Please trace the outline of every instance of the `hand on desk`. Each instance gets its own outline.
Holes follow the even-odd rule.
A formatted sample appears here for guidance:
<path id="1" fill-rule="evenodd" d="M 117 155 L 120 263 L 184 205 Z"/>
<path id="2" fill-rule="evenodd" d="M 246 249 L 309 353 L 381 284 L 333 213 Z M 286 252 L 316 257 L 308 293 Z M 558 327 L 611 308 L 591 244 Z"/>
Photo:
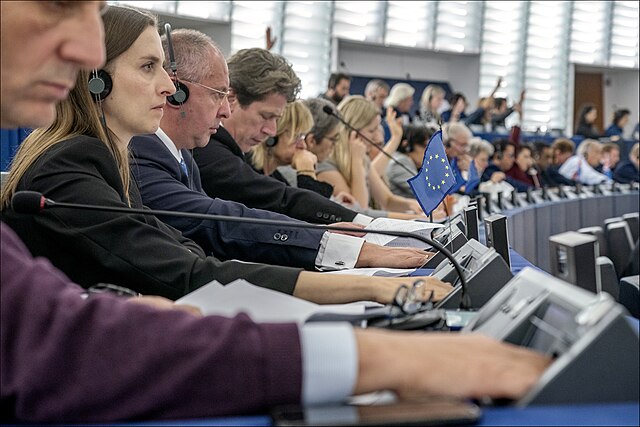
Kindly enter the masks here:
<path id="1" fill-rule="evenodd" d="M 421 279 L 425 283 L 418 288 L 416 298 L 420 301 L 426 301 L 430 299 L 433 301 L 439 301 L 451 292 L 453 288 L 451 284 L 443 282 L 436 278 L 429 276 L 413 276 L 409 278 L 405 277 L 395 277 L 391 278 L 383 277 L 377 277 L 378 281 L 376 289 L 375 301 L 384 304 L 388 304 L 392 303 L 398 291 L 398 288 L 403 285 L 411 288 L 411 284 Z"/>
<path id="2" fill-rule="evenodd" d="M 477 334 L 416 333 L 410 332 L 401 333 L 378 330 L 356 330 L 356 338 L 360 357 L 358 378 L 354 394 L 360 394 L 383 389 L 393 390 L 402 396 L 429 395 L 447 396 L 463 398 L 480 398 L 484 397 L 517 399 L 521 397 L 533 386 L 550 363 L 551 359 L 538 353 Z"/>
<path id="3" fill-rule="evenodd" d="M 416 248 L 406 248 L 386 247 L 366 242 L 363 245 L 357 261 L 355 267 L 359 268 L 370 267 L 407 268 L 419 268 L 435 254 Z"/>
<path id="4" fill-rule="evenodd" d="M 166 298 L 158 296 L 146 295 L 143 296 L 132 298 L 127 299 L 128 302 L 150 306 L 160 310 L 176 310 L 183 311 L 199 317 L 203 316 L 199 308 L 194 306 L 183 304 L 176 304 L 172 301 Z"/>

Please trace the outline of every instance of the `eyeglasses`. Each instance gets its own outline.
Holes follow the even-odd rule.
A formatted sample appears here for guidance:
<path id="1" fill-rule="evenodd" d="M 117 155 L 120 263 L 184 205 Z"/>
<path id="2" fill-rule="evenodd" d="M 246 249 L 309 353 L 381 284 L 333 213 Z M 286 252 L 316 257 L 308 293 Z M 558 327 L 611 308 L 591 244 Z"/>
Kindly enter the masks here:
<path id="1" fill-rule="evenodd" d="M 225 98 L 227 98 L 229 94 L 229 91 L 222 91 L 205 85 L 197 82 L 187 81 L 185 82 L 187 82 L 204 88 L 209 90 L 216 94 L 216 101 L 219 102 L 223 102 Z M 183 82 L 186 80 L 182 80 Z"/>

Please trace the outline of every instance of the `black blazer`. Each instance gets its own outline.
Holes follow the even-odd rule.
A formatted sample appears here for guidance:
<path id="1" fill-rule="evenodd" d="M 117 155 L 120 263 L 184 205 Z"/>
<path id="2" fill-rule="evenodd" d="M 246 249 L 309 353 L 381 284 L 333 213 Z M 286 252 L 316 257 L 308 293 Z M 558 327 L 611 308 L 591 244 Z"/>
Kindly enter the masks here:
<path id="1" fill-rule="evenodd" d="M 87 287 L 99 282 L 106 282 L 128 287 L 142 293 L 159 295 L 176 299 L 214 279 L 225 284 L 240 277 L 258 285 L 292 293 L 300 270 L 291 268 L 228 261 L 222 262 L 212 257 L 206 257 L 202 248 L 176 230 L 150 215 L 129 215 L 58 208 L 35 216 L 17 214 L 8 207 L 3 213 L 3 219 L 24 241 L 34 256 L 45 256 L 75 282 Z M 57 144 L 40 157 L 28 170 L 19 183 L 18 190 L 32 190 L 40 192 L 53 201 L 126 207 L 124 191 L 115 160 L 106 145 L 96 138 L 80 136 Z M 129 194 L 132 207 L 141 208 L 143 204 L 133 179 Z"/>
<path id="2" fill-rule="evenodd" d="M 203 148 L 195 148 L 194 157 L 200 171 L 203 189 L 210 197 L 236 201 L 249 207 L 263 209 L 284 214 L 290 217 L 309 222 L 326 224 L 343 221 L 351 221 L 356 217 L 356 213 L 312 191 L 291 187 L 273 178 L 258 174 L 244 159 L 244 155 L 228 131 L 220 127 L 216 134 L 212 135 L 209 144 Z"/>
<path id="3" fill-rule="evenodd" d="M 298 174 L 296 177 L 296 184 L 297 188 L 306 189 L 314 192 L 323 196 L 323 197 L 330 198 L 333 192 L 333 186 L 325 182 L 319 181 L 308 175 Z M 277 168 L 269 177 L 271 177 L 283 183 L 288 186 L 292 186 L 289 182 Z M 263 169 L 257 169 L 252 162 L 252 152 L 245 154 L 245 160 L 259 175 L 265 175 Z"/>
<path id="4" fill-rule="evenodd" d="M 616 182 L 623 183 L 627 183 L 636 182 L 640 181 L 639 170 L 630 160 L 622 160 L 617 166 L 614 171 L 613 178 Z"/>
<path id="5" fill-rule="evenodd" d="M 199 171 L 188 150 L 180 150 L 187 166 L 188 175 L 183 172 L 178 162 L 162 141 L 155 135 L 135 136 L 129 145 L 135 160 L 130 168 L 136 179 L 144 205 L 152 209 L 264 219 L 269 219 L 293 222 L 301 222 L 283 215 L 262 210 L 250 209 L 239 203 L 209 197 L 202 189 Z M 159 217 L 162 221 L 181 231 L 183 235 L 195 241 L 207 252 L 221 259 L 238 259 L 246 261 L 301 267 L 311 270 L 315 270 L 315 261 L 324 231 L 287 227 L 282 227 L 170 217 Z"/>

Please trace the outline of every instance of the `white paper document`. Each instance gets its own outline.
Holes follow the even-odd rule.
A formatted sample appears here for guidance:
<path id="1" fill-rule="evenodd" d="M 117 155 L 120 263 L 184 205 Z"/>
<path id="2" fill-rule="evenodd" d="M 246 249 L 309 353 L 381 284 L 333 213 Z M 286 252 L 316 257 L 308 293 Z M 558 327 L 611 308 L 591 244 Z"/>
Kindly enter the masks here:
<path id="1" fill-rule="evenodd" d="M 365 227 L 365 230 L 396 231 L 407 232 L 418 232 L 426 229 L 429 233 L 434 229 L 443 227 L 442 224 L 433 223 L 418 221 L 413 221 L 384 218 L 375 218 L 370 224 Z M 384 246 L 385 245 L 395 239 L 397 237 L 378 234 L 368 233 L 364 237 L 367 242 Z"/>
<path id="2" fill-rule="evenodd" d="M 333 271 L 329 271 L 324 274 L 336 274 L 359 275 L 369 276 L 384 277 L 396 277 L 407 276 L 415 271 L 415 269 L 382 268 L 356 268 L 352 269 L 349 269 Z"/>
<path id="3" fill-rule="evenodd" d="M 318 313 L 353 314 L 360 314 L 364 312 L 367 302 L 347 304 L 329 305 L 319 305 L 279 292 L 256 286 L 244 280 L 239 279 L 225 286 L 216 281 L 210 283 L 192 292 L 175 302 L 181 304 L 188 304 L 198 307 L 204 315 L 218 315 L 228 317 L 233 317 L 239 313 L 244 312 L 256 322 L 275 323 L 293 322 L 302 324 L 312 315 Z"/>

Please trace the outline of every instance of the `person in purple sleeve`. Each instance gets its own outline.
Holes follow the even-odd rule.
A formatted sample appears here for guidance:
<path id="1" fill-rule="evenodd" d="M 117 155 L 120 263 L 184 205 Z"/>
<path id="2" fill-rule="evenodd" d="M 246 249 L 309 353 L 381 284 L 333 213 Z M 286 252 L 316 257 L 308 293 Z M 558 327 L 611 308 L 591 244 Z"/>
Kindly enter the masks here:
<path id="1" fill-rule="evenodd" d="M 347 395 L 387 389 L 403 394 L 434 394 L 471 397 L 491 396 L 516 398 L 524 393 L 536 382 L 550 360 L 533 352 L 476 335 L 422 334 L 358 330 L 339 324 L 298 327 L 293 324 L 256 324 L 243 314 L 234 318 L 200 317 L 178 310 L 161 310 L 109 295 L 90 296 L 42 257 L 34 259 L 10 227 L 0 223 L 0 402 L 3 422 L 107 422 L 119 420 L 164 419 L 257 413 L 277 404 L 296 403 L 316 404 L 343 400 Z M 55 104 L 67 96 L 80 69 L 99 68 L 106 59 L 100 13 L 106 2 L 2 2 L 1 6 L 1 127 L 47 127 L 55 118 Z"/>

